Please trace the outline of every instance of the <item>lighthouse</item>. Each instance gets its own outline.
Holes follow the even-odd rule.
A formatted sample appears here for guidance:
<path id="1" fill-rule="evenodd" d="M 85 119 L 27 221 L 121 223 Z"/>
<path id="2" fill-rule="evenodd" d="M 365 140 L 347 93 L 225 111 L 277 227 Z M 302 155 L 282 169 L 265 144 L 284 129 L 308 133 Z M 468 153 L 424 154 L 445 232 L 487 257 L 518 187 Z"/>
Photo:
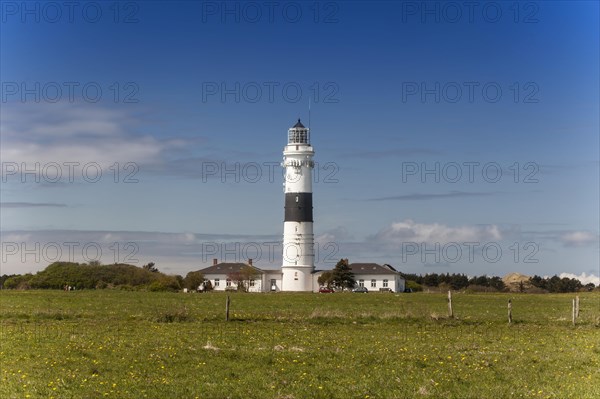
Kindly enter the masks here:
<path id="1" fill-rule="evenodd" d="M 284 185 L 285 200 L 282 272 L 282 291 L 313 291 L 314 253 L 312 187 L 312 178 L 314 150 L 310 143 L 310 131 L 298 119 L 297 123 L 288 130 L 288 142 L 283 151 Z"/>

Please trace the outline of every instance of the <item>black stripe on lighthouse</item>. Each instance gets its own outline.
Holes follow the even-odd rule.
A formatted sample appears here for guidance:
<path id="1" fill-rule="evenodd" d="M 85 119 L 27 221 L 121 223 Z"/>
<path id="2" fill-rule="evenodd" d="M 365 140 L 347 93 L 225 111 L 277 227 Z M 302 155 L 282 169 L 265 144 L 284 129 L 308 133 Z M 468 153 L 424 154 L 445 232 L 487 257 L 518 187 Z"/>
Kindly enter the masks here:
<path id="1" fill-rule="evenodd" d="M 313 218 L 312 193 L 285 193 L 285 221 L 302 222 L 313 222 Z"/>

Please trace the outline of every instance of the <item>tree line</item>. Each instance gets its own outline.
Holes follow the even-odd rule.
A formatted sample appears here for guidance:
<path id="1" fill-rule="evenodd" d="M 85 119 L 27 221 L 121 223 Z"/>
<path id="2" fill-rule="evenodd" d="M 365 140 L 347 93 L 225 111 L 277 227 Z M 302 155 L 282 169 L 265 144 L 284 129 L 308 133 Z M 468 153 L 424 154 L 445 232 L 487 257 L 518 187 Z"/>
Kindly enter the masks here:
<path id="1" fill-rule="evenodd" d="M 578 280 L 574 278 L 567 278 L 565 277 L 561 278 L 557 275 L 547 278 L 535 275 L 529 279 L 529 283 L 533 286 L 546 291 L 554 293 L 563 293 L 580 291 L 581 289 L 590 290 L 594 289 L 595 285 L 591 283 L 584 285 Z"/>
<path id="2" fill-rule="evenodd" d="M 75 290 L 84 289 L 98 289 L 109 288 L 132 289 L 141 289 L 153 291 L 175 291 L 185 288 L 195 289 L 205 278 L 198 272 L 191 272 L 184 278 L 178 275 L 168 275 L 160 272 L 153 262 L 140 267 L 128 264 L 118 264 L 102 265 L 97 260 L 89 263 L 63 262 L 56 262 L 49 265 L 45 269 L 34 274 L 12 275 L 4 275 L 0 277 L 0 287 L 7 289 L 63 289 L 68 286 Z"/>
<path id="3" fill-rule="evenodd" d="M 464 274 L 444 274 L 430 273 L 423 275 L 401 273 L 407 282 L 407 287 L 416 290 L 422 290 L 423 286 L 432 287 L 436 287 L 445 286 L 454 290 L 458 290 L 477 287 L 480 288 L 487 288 L 499 291 L 504 291 L 509 289 L 500 277 L 487 275 L 470 277 Z M 556 275 L 549 277 L 543 277 L 535 275 L 527 281 L 519 283 L 518 288 L 520 292 L 535 291 L 540 292 L 559 293 L 576 292 L 582 290 L 592 290 L 596 287 L 592 282 L 584 285 L 577 279 L 573 278 L 560 277 Z M 536 287 L 538 290 L 531 290 L 531 287 Z"/>
<path id="4" fill-rule="evenodd" d="M 443 274 L 431 273 L 423 275 L 401 273 L 407 282 L 407 287 L 416 290 L 420 290 L 423 286 L 434 287 L 438 287 L 444 285 L 454 290 L 459 290 L 464 289 L 470 286 L 475 286 L 489 288 L 499 291 L 505 290 L 506 286 L 500 277 L 494 276 L 491 277 L 486 275 L 480 276 L 475 276 L 470 278 L 464 274 L 448 274 L 450 273 Z M 410 281 L 413 284 L 408 284 Z"/>

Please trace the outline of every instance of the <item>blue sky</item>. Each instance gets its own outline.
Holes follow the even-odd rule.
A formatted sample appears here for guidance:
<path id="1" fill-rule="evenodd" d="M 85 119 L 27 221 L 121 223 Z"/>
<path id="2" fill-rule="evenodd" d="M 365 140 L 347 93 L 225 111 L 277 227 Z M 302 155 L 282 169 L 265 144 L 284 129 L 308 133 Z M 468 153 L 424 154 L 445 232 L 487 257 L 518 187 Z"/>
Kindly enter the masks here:
<path id="1" fill-rule="evenodd" d="M 300 117 L 307 123 L 311 103 L 311 136 L 320 170 L 314 180 L 315 229 L 319 268 L 332 267 L 339 258 L 391 264 L 410 273 L 438 272 L 503 275 L 507 273 L 599 275 L 599 10 L 597 2 L 473 2 L 473 8 L 454 2 L 75 2 L 73 10 L 57 2 L 3 2 L 0 44 L 2 193 L 2 274 L 40 270 L 54 259 L 91 260 L 101 248 L 101 262 L 126 261 L 139 265 L 153 260 L 162 271 L 183 274 L 209 264 L 214 257 L 233 261 L 253 257 L 258 267 L 279 268 L 283 221 L 281 159 L 288 129 Z"/>

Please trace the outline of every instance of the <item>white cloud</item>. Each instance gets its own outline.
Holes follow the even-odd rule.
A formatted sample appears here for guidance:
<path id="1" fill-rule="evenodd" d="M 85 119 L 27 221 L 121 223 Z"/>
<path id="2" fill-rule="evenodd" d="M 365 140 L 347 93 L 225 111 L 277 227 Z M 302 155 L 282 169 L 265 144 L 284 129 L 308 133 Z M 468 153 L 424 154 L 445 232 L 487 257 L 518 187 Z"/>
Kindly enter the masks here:
<path id="1" fill-rule="evenodd" d="M 183 241 L 186 242 L 192 243 L 196 241 L 196 238 L 194 233 L 189 233 L 189 232 L 187 233 L 183 233 Z"/>
<path id="2" fill-rule="evenodd" d="M 431 224 L 417 223 L 412 220 L 408 219 L 401 222 L 393 223 L 376 234 L 375 239 L 385 243 L 400 245 L 405 242 L 432 243 L 438 243 L 443 244 L 453 242 L 461 243 L 464 242 L 479 242 L 496 241 L 502 239 L 502 234 L 498 226 L 494 225 L 470 225 L 454 227 L 436 223 Z"/>
<path id="3" fill-rule="evenodd" d="M 578 275 L 571 273 L 562 273 L 558 276 L 561 278 L 570 278 L 570 279 L 574 278 L 580 281 L 581 281 L 581 283 L 585 285 L 589 283 L 592 283 L 597 286 L 600 286 L 600 277 L 592 274 L 588 275 L 585 272 L 579 275 Z"/>
<path id="4" fill-rule="evenodd" d="M 109 109 L 98 104 L 66 103 L 57 103 L 53 104 L 43 103 L 28 103 L 14 104 L 6 103 L 2 111 L 2 124 L 4 136 L 20 137 L 25 131 L 38 138 L 49 137 L 90 136 L 101 135 L 105 137 L 111 135 L 116 135 L 122 132 L 124 122 L 129 122 L 127 115 L 121 111 Z"/>
<path id="5" fill-rule="evenodd" d="M 599 239 L 598 235 L 587 231 L 571 231 L 573 232 L 568 232 L 561 235 L 560 239 L 565 246 L 573 246 L 577 247 L 597 243 Z"/>
<path id="6" fill-rule="evenodd" d="M 106 233 L 108 234 L 104 234 L 100 239 L 100 241 L 104 243 L 108 243 L 118 241 L 123 239 L 117 234 L 113 233 Z"/>
<path id="7" fill-rule="evenodd" d="M 160 162 L 163 154 L 167 149 L 181 145 L 180 141 L 162 141 L 146 134 L 138 134 L 134 131 L 140 123 L 136 118 L 121 110 L 112 109 L 96 104 L 42 104 L 5 104 L 2 109 L 0 127 L 3 133 L 0 156 L 4 162 L 26 163 L 28 169 L 37 163 L 42 165 L 54 162 L 61 164 L 65 162 L 77 162 L 83 165 L 94 162 L 105 169 L 117 162 L 134 162 L 140 164 L 148 164 Z"/>

